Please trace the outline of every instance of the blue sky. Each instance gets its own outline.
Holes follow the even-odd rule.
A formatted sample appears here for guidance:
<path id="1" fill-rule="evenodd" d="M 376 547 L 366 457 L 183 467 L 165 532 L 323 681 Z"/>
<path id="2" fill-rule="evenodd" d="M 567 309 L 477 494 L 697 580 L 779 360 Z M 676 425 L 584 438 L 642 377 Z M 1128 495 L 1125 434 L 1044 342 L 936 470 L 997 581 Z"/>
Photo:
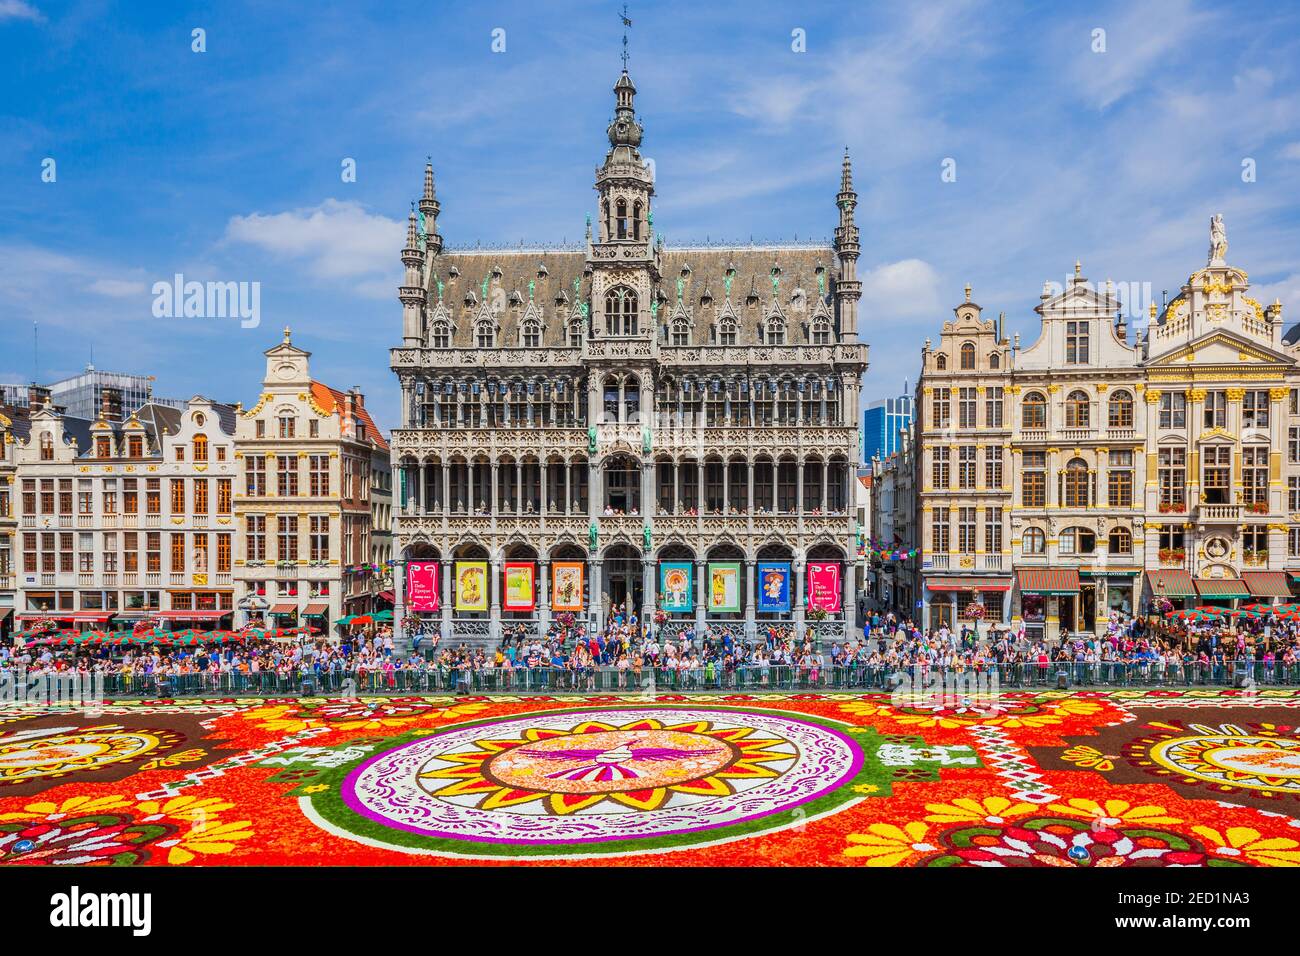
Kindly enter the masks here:
<path id="1" fill-rule="evenodd" d="M 593 169 L 602 159 L 622 36 L 615 2 L 302 4 L 0 0 L 0 382 L 32 378 L 32 322 L 40 322 L 39 378 L 51 380 L 85 366 L 156 374 L 158 394 L 255 401 L 266 349 L 287 323 L 312 355 L 315 376 L 339 388 L 360 384 L 382 425 L 396 424 L 397 399 L 386 351 L 400 340 L 399 257 L 405 214 L 419 190 L 425 155 L 433 156 L 443 212 L 438 226 L 449 244 L 576 240 L 594 206 Z M 1170 2 L 1112 4 L 667 2 L 633 2 L 630 70 L 657 175 L 656 226 L 669 243 L 707 238 L 770 240 L 830 236 L 842 147 L 852 148 L 863 238 L 861 336 L 872 346 L 864 400 L 896 393 L 970 281 L 976 301 L 1032 341 L 1043 281 L 1063 282 L 1079 257 L 1087 277 L 1174 291 L 1204 260 L 1210 215 L 1224 213 L 1232 263 L 1248 271 L 1261 300 L 1283 299 L 1289 326 L 1300 314 L 1300 11 L 1285 5 Z M 243 330 L 235 320 L 154 318 L 151 285 L 180 271 L 187 279 L 261 282 L 261 328 Z M 357 182 L 341 182 L 343 159 L 356 159 Z M 193 28 L 206 30 L 206 53 L 191 51 Z M 55 159 L 57 181 L 42 182 L 44 159 Z M 956 161 L 956 181 L 941 181 L 943 160 Z M 792 51 L 793 30 L 805 30 L 806 52 Z M 505 30 L 505 52 L 491 51 L 496 28 Z M 1254 182 L 1242 181 L 1245 159 L 1254 160 Z"/>

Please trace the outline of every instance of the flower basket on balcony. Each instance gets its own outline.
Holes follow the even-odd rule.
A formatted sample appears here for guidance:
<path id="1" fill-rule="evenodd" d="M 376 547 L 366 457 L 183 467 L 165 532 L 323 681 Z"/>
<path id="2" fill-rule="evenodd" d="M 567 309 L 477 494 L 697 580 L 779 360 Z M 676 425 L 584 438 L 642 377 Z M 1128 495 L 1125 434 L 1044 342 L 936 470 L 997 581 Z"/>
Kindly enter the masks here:
<path id="1" fill-rule="evenodd" d="M 1185 560 L 1186 554 L 1185 549 L 1160 549 L 1158 553 L 1159 560 L 1163 563 L 1168 563 L 1181 562 Z"/>
<path id="2" fill-rule="evenodd" d="M 1174 513 L 1179 514 L 1184 513 L 1187 511 L 1185 502 L 1161 502 L 1159 505 L 1159 513 L 1166 514 Z"/>
<path id="3" fill-rule="evenodd" d="M 1247 504 L 1245 509 L 1248 513 L 1255 514 L 1265 514 L 1269 513 L 1269 508 L 1267 502 L 1260 501 Z"/>
<path id="4" fill-rule="evenodd" d="M 808 617 L 811 621 L 818 622 L 826 621 L 828 614 L 825 608 L 819 607 L 808 610 Z"/>

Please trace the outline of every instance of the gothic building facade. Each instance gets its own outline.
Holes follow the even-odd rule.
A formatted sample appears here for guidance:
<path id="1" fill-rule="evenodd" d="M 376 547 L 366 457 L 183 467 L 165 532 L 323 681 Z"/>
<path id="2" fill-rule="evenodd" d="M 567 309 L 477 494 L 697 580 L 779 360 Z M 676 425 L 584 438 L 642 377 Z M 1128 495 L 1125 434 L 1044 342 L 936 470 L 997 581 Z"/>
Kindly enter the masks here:
<path id="1" fill-rule="evenodd" d="M 404 264 L 402 344 L 390 353 L 402 393 L 402 423 L 392 436 L 396 556 L 437 574 L 409 603 L 403 573 L 396 573 L 398 616 L 423 617 L 446 634 L 496 636 L 505 627 L 543 628 L 561 608 L 599 626 L 615 604 L 645 616 L 664 609 L 669 632 L 687 622 L 732 621 L 752 632 L 762 620 L 780 620 L 837 633 L 854 623 L 851 563 L 857 546 L 852 501 L 861 379 L 868 351 L 858 337 L 858 231 L 850 163 L 844 156 L 834 243 L 724 248 L 668 246 L 654 229 L 654 175 L 638 151 L 644 134 L 634 110 L 635 87 L 625 70 L 616 83 L 608 152 L 596 172 L 597 209 L 583 248 L 452 251 L 443 247 L 431 165 L 401 255 Z M 462 570 L 488 583 L 483 594 L 461 594 Z M 775 574 L 760 594 L 759 571 Z"/>

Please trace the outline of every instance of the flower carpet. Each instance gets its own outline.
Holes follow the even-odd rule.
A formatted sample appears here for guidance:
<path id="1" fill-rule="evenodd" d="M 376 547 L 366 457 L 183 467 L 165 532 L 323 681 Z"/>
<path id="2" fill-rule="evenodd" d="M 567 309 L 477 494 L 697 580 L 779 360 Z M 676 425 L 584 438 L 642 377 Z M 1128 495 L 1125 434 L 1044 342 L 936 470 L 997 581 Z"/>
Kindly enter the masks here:
<path id="1" fill-rule="evenodd" d="M 625 866 L 1272 867 L 1300 865 L 1300 690 L 1146 690 L 1020 693 L 956 702 L 907 701 L 884 694 L 788 693 L 717 695 L 419 697 L 112 701 L 93 711 L 0 706 L 0 865 L 234 865 L 554 865 L 572 862 Z"/>

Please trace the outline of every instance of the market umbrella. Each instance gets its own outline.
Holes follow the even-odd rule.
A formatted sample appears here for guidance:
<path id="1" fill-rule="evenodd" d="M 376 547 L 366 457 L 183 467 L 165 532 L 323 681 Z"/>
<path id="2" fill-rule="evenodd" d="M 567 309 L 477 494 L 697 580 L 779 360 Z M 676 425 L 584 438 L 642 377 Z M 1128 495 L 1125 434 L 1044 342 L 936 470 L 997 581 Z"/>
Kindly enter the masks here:
<path id="1" fill-rule="evenodd" d="M 393 619 L 393 612 L 390 610 L 384 610 L 372 615 L 374 620 L 378 622 L 391 622 Z"/>
<path id="2" fill-rule="evenodd" d="M 1202 608 L 1194 608 L 1166 612 L 1165 618 L 1186 623 L 1193 622 L 1199 622 L 1219 619 L 1222 615 L 1217 609 L 1212 612 Z"/>

